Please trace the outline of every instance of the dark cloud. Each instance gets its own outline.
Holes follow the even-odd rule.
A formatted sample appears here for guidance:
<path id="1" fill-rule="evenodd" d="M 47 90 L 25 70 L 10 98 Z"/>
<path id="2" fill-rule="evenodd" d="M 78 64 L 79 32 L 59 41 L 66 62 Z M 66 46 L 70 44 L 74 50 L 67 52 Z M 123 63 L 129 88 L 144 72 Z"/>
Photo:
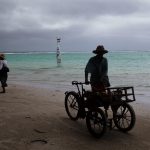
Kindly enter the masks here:
<path id="1" fill-rule="evenodd" d="M 0 15 L 3 16 L 1 15 L 6 15 L 12 13 L 13 10 L 16 9 L 16 5 L 15 1 L 11 0 L 13 1 L 9 0 L 0 0 Z"/>
<path id="2" fill-rule="evenodd" d="M 42 51 L 40 50 L 49 51 L 53 51 L 56 47 L 56 37 L 61 35 L 62 39 L 62 44 L 65 51 L 73 50 L 84 51 L 93 49 L 97 44 L 101 43 L 105 45 L 110 49 L 114 50 L 119 49 L 138 49 L 143 48 L 149 50 L 150 48 L 148 43 L 149 39 L 149 32 L 150 22 L 149 15 L 150 11 L 149 10 L 150 2 L 147 0 L 125 0 L 127 1 L 114 0 L 108 1 L 110 0 L 74 0 L 76 1 L 68 0 L 4 0 L 0 0 L 0 50 L 21 51 Z"/>

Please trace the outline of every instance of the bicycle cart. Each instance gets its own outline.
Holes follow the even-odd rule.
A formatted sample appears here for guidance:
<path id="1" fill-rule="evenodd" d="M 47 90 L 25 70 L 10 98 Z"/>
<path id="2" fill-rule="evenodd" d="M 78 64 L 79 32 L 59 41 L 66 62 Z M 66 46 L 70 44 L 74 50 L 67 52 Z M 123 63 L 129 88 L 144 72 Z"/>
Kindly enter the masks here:
<path id="1" fill-rule="evenodd" d="M 77 92 L 75 91 L 66 91 L 65 94 L 65 108 L 68 115 L 73 121 L 80 119 L 78 118 L 85 119 L 86 117 L 86 124 L 89 131 L 94 137 L 99 138 L 105 133 L 107 128 L 113 128 L 113 125 L 123 132 L 127 132 L 131 130 L 134 127 L 136 119 L 135 113 L 132 107 L 129 103 L 135 101 L 134 88 L 129 86 L 125 87 L 115 87 L 107 88 L 106 87 L 105 92 L 101 93 L 97 92 L 94 93 L 85 89 L 84 86 L 85 83 L 80 82 L 76 81 L 72 81 L 72 85 L 75 85 L 77 88 Z M 112 117 L 110 119 L 108 111 L 110 107 L 112 113 Z"/>

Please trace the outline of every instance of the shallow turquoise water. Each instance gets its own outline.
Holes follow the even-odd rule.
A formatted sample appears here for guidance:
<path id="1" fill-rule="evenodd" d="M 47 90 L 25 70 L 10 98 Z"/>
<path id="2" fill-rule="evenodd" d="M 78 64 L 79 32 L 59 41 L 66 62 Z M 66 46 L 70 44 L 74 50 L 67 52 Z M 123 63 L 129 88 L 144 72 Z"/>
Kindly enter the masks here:
<path id="1" fill-rule="evenodd" d="M 26 53 L 18 54 L 12 53 L 14 54 L 6 54 L 6 56 L 10 69 L 8 82 L 21 83 L 52 88 L 53 89 L 62 89 L 64 90 L 71 87 L 71 81 L 73 80 L 84 81 L 84 69 L 87 62 L 90 57 L 95 55 L 91 53 L 62 53 L 62 62 L 61 66 L 57 66 L 55 53 Z M 104 56 L 108 58 L 109 69 L 109 73 L 110 81 L 112 86 L 121 85 L 132 85 L 136 88 L 150 88 L 150 68 L 149 70 L 150 62 L 150 52 L 146 52 L 134 51 L 129 52 L 110 52 Z"/>

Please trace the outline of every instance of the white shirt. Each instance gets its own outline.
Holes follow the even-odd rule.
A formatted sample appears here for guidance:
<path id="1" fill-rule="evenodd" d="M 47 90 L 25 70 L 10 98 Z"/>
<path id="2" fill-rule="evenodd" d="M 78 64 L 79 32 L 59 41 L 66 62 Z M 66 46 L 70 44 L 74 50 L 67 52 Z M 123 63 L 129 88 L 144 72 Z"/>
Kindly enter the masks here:
<path id="1" fill-rule="evenodd" d="M 7 62 L 6 60 L 0 60 L 0 71 L 2 68 L 4 63 L 4 66 L 8 67 Z"/>

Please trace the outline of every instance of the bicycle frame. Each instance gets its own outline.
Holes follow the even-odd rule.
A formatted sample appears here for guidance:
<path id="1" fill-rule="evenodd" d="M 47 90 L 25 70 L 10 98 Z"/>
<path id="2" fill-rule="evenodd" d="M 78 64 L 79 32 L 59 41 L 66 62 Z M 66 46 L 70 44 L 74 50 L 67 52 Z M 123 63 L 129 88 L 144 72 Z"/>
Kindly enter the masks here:
<path id="1" fill-rule="evenodd" d="M 98 138 L 102 136 L 106 130 L 106 126 L 112 129 L 116 126 L 120 131 L 127 132 L 131 130 L 134 127 L 136 119 L 135 113 L 132 107 L 132 106 L 127 103 L 135 101 L 134 89 L 132 86 L 116 87 L 112 87 L 106 88 L 104 92 L 95 92 L 89 91 L 84 88 L 84 82 L 72 81 L 72 85 L 74 85 L 77 87 L 77 91 L 66 91 L 65 104 L 66 111 L 68 115 L 71 119 L 75 121 L 79 118 L 84 119 L 86 118 L 86 121 L 87 127 L 89 131 L 93 136 L 98 137 Z M 109 113 L 106 111 L 110 110 Z M 112 112 L 111 116 L 109 114 Z"/>
<path id="2" fill-rule="evenodd" d="M 83 97 L 85 90 L 83 87 L 83 84 L 86 84 L 82 82 L 72 81 L 72 85 L 76 85 L 77 87 L 78 93 L 80 98 L 84 98 Z M 80 84 L 81 88 L 79 86 Z M 81 90 L 80 91 L 80 89 L 81 89 Z"/>

